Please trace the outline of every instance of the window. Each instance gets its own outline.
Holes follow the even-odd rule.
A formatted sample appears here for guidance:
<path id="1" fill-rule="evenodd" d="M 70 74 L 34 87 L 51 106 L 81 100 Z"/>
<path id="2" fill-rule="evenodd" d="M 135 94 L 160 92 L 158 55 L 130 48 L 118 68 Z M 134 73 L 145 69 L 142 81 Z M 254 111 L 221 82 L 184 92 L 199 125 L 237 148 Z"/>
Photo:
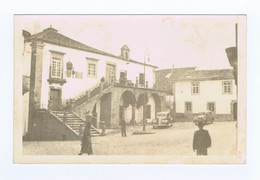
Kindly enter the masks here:
<path id="1" fill-rule="evenodd" d="M 199 83 L 198 82 L 194 82 L 193 84 L 192 82 L 192 94 L 199 94 Z"/>
<path id="2" fill-rule="evenodd" d="M 119 82 L 122 86 L 123 85 L 127 82 L 127 78 L 126 71 L 124 72 L 120 72 L 120 75 Z"/>
<path id="3" fill-rule="evenodd" d="M 89 63 L 88 68 L 88 75 L 91 76 L 96 76 L 96 64 Z"/>
<path id="4" fill-rule="evenodd" d="M 62 58 L 58 56 L 55 56 L 53 53 L 52 57 L 51 70 L 51 77 L 54 78 L 62 78 Z"/>
<path id="5" fill-rule="evenodd" d="M 105 79 L 107 83 L 114 83 L 116 79 L 116 65 L 114 64 L 107 64 L 106 67 L 106 75 Z"/>
<path id="6" fill-rule="evenodd" d="M 190 102 L 185 102 L 185 111 L 188 112 L 192 112 L 192 103 Z"/>
<path id="7" fill-rule="evenodd" d="M 125 79 L 126 81 L 127 77 L 127 72 L 126 71 L 124 72 L 120 72 L 120 79 Z"/>
<path id="8" fill-rule="evenodd" d="M 97 76 L 97 62 L 98 60 L 91 58 L 92 59 L 88 58 L 86 59 L 88 59 L 87 66 L 87 77 L 94 78 L 98 77 Z"/>
<path id="9" fill-rule="evenodd" d="M 223 94 L 232 94 L 232 82 L 230 81 L 224 81 L 223 84 Z"/>
<path id="10" fill-rule="evenodd" d="M 143 73 L 139 73 L 139 84 L 145 85 L 143 84 L 145 84 L 144 74 Z"/>
<path id="11" fill-rule="evenodd" d="M 214 102 L 210 102 L 208 103 L 207 104 L 207 110 L 214 112 L 215 112 L 215 103 Z"/>

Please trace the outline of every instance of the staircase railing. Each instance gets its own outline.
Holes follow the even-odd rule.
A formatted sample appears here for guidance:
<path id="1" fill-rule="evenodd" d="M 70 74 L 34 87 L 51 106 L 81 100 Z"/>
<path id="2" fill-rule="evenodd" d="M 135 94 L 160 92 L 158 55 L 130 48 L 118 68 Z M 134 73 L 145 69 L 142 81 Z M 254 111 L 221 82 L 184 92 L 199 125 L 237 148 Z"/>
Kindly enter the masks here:
<path id="1" fill-rule="evenodd" d="M 75 96 L 73 97 L 75 98 L 70 99 L 66 106 L 65 105 L 64 109 L 70 109 L 78 106 L 86 102 L 91 98 L 99 94 L 104 90 L 113 85 L 105 82 L 100 82 L 95 86 L 90 89 L 87 90 L 82 92 Z"/>
<path id="2" fill-rule="evenodd" d="M 71 112 L 71 114 L 72 114 L 83 121 L 84 122 L 85 122 L 87 121 L 76 114 L 77 113 Z M 91 125 L 91 128 L 95 130 L 100 133 L 102 132 L 94 126 L 92 125 Z M 84 125 L 83 124 L 83 126 L 84 126 Z"/>

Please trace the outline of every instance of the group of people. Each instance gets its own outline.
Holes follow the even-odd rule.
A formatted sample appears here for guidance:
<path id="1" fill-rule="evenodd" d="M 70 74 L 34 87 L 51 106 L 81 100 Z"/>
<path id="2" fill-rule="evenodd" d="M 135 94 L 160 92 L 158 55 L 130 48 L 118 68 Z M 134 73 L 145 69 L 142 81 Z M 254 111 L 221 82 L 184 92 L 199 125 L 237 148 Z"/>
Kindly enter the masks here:
<path id="1" fill-rule="evenodd" d="M 202 122 L 198 122 L 198 128 L 200 129 L 194 132 L 193 141 L 193 151 L 199 156 L 206 156 L 207 154 L 207 150 L 210 146 L 211 148 L 211 138 L 208 131 L 202 128 L 205 124 Z M 81 142 L 81 150 L 79 154 L 80 155 L 86 153 L 89 155 L 93 154 L 91 136 L 91 123 L 95 117 L 89 112 L 91 111 L 87 111 L 86 114 L 86 127 L 85 127 Z M 122 137 L 126 137 L 126 123 L 124 119 L 122 119 L 120 124 L 121 126 L 121 133 Z"/>

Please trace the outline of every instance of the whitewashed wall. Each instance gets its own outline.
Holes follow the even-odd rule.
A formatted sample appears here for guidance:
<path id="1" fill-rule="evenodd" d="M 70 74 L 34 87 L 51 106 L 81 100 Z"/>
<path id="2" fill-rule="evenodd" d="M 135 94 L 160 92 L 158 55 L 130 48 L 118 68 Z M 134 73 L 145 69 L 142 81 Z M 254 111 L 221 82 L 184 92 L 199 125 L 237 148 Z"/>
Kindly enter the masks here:
<path id="1" fill-rule="evenodd" d="M 24 75 L 30 77 L 31 59 L 31 48 L 30 43 L 24 43 L 24 45 L 22 53 L 22 75 Z M 28 129 L 28 125 L 29 109 L 29 93 L 31 92 L 26 92 L 22 97 L 22 120 L 23 136 L 27 133 Z"/>
<path id="2" fill-rule="evenodd" d="M 29 108 L 29 92 L 28 92 L 24 94 L 22 98 L 22 121 L 23 127 L 22 125 L 23 131 L 23 135 L 25 135 L 28 130 L 28 124 Z"/>
<path id="3" fill-rule="evenodd" d="M 194 113 L 205 112 L 207 109 L 207 103 L 210 102 L 215 102 L 216 114 L 231 114 L 231 109 L 230 104 L 232 100 L 236 100 L 236 87 L 233 79 L 232 82 L 232 94 L 223 94 L 222 80 L 215 80 L 213 81 L 200 81 L 200 91 L 199 95 L 192 95 L 191 92 L 191 82 L 177 82 L 175 83 L 176 103 L 176 112 L 179 113 L 184 113 L 185 111 L 185 102 L 188 101 L 192 102 L 192 112 Z"/>
<path id="4" fill-rule="evenodd" d="M 146 121 L 151 122 L 152 122 L 153 119 L 155 119 L 155 102 L 153 97 L 151 96 L 150 95 L 148 103 L 146 104 L 151 106 L 151 118 L 150 118 Z"/>
<path id="5" fill-rule="evenodd" d="M 106 71 L 106 63 L 116 64 L 116 79 L 119 79 L 121 71 L 127 70 L 127 76 L 128 80 L 132 80 L 134 84 L 137 76 L 139 79 L 139 73 L 144 73 L 144 65 L 131 62 L 128 63 L 125 61 L 115 58 L 78 50 L 59 46 L 46 43 L 44 48 L 43 63 L 42 85 L 41 100 L 42 108 L 48 108 L 48 100 L 49 86 L 53 86 L 61 89 L 61 85 L 55 84 L 49 85 L 47 80 L 49 77 L 49 70 L 51 59 L 51 54 L 50 50 L 57 51 L 63 53 L 65 53 L 63 61 L 63 74 L 65 78 L 66 64 L 68 61 L 72 62 L 75 71 L 79 72 L 83 72 L 83 79 L 66 78 L 67 83 L 62 86 L 62 98 L 63 100 L 71 98 L 83 91 L 92 87 L 99 83 L 101 78 L 105 77 Z M 98 59 L 97 66 L 97 78 L 88 78 L 86 72 L 87 74 L 87 61 L 86 57 Z M 149 66 L 146 66 L 146 81 L 148 81 L 149 87 L 153 87 L 154 81 L 154 73 L 153 70 L 155 69 Z"/>
<path id="6" fill-rule="evenodd" d="M 30 76 L 31 60 L 31 48 L 30 43 L 24 43 L 24 47 L 22 55 L 22 63 L 23 67 L 22 72 L 23 75 Z"/>

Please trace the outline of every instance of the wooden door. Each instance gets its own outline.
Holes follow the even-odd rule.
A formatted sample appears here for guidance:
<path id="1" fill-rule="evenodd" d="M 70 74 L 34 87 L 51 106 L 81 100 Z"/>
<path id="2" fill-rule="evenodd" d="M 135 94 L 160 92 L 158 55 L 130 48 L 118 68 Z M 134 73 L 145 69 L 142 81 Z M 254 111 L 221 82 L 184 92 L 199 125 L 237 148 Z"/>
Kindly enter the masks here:
<path id="1" fill-rule="evenodd" d="M 233 106 L 233 120 L 236 121 L 237 121 L 237 103 L 234 103 Z"/>
<path id="2" fill-rule="evenodd" d="M 51 89 L 50 92 L 50 100 L 49 104 L 50 102 L 49 106 L 51 110 L 59 110 L 59 108 L 61 105 L 61 90 L 57 89 Z"/>

